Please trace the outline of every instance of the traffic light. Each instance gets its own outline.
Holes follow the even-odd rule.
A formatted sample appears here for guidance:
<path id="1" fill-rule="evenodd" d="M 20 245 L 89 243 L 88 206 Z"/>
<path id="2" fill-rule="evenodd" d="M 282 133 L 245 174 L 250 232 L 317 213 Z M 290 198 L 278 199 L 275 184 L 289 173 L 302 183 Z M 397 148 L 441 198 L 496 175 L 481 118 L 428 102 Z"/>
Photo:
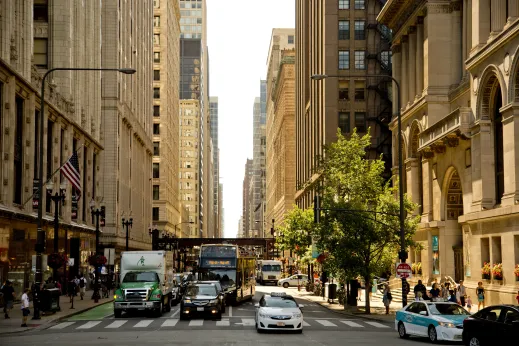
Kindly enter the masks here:
<path id="1" fill-rule="evenodd" d="M 319 223 L 320 221 L 320 197 L 317 195 L 315 195 L 314 198 L 314 223 Z"/>

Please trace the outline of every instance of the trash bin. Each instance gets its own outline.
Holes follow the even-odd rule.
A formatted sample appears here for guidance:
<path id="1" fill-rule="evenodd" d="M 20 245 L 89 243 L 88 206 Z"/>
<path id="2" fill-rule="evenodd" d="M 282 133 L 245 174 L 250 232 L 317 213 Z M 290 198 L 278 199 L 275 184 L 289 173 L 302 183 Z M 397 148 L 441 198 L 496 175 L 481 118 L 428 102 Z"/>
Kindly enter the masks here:
<path id="1" fill-rule="evenodd" d="M 40 295 L 40 312 L 53 312 L 60 311 L 60 296 L 61 294 L 59 288 L 54 288 L 50 289 L 43 289 Z"/>
<path id="2" fill-rule="evenodd" d="M 335 284 L 329 284 L 328 287 L 328 299 L 337 299 L 337 285 Z"/>

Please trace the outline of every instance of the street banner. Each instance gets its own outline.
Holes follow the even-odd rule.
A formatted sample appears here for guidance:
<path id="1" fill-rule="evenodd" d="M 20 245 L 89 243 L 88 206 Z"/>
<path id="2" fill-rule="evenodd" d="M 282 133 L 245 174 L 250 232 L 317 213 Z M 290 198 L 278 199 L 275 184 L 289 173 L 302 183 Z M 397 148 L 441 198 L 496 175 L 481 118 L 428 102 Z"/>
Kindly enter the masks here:
<path id="1" fill-rule="evenodd" d="M 115 261 L 115 248 L 105 248 L 104 251 L 104 255 L 107 259 L 107 265 L 114 265 Z"/>
<path id="2" fill-rule="evenodd" d="M 71 219 L 73 220 L 77 220 L 78 215 L 78 199 L 75 194 L 72 194 L 72 202 Z"/>
<path id="3" fill-rule="evenodd" d="M 34 179 L 33 182 L 33 199 L 32 203 L 33 209 L 38 209 L 40 195 L 39 192 L 39 181 L 38 179 Z"/>

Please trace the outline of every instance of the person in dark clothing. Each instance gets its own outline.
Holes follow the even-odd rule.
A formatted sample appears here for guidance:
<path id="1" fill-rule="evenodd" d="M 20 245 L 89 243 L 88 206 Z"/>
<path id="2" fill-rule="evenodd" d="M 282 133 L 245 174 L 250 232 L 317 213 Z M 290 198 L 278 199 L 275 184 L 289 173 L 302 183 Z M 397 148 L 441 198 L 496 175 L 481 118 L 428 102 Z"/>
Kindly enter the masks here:
<path id="1" fill-rule="evenodd" d="M 2 288 L 2 291 L 4 299 L 4 311 L 5 319 L 9 319 L 9 313 L 12 308 L 13 308 L 14 298 L 15 297 L 14 292 L 14 288 L 12 287 L 12 283 L 8 280 L 7 280 Z"/>
<path id="2" fill-rule="evenodd" d="M 422 294 L 422 298 L 426 299 L 427 295 L 426 292 L 426 288 L 423 284 L 421 280 L 418 280 L 417 286 L 416 284 L 414 288 L 415 299 L 418 295 L 418 292 L 421 292 Z"/>

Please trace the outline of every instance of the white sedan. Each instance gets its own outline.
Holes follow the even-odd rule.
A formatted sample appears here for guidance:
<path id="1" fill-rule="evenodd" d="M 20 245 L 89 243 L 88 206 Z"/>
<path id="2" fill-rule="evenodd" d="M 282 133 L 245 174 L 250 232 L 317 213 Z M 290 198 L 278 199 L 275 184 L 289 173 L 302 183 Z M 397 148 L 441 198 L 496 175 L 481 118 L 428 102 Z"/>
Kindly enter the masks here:
<path id="1" fill-rule="evenodd" d="M 304 274 L 296 274 L 287 278 L 279 280 L 278 282 L 278 286 L 282 286 L 285 288 L 287 288 L 291 286 L 293 287 L 297 287 L 299 285 L 305 287 L 308 281 L 308 276 Z"/>
<path id="2" fill-rule="evenodd" d="M 273 293 L 263 295 L 259 303 L 255 303 L 256 309 L 255 320 L 257 332 L 259 333 L 268 330 L 282 330 L 293 331 L 297 333 L 302 333 L 303 329 L 303 314 L 301 309 L 304 305 L 298 305 L 292 296 L 287 295 L 283 293 Z"/>

